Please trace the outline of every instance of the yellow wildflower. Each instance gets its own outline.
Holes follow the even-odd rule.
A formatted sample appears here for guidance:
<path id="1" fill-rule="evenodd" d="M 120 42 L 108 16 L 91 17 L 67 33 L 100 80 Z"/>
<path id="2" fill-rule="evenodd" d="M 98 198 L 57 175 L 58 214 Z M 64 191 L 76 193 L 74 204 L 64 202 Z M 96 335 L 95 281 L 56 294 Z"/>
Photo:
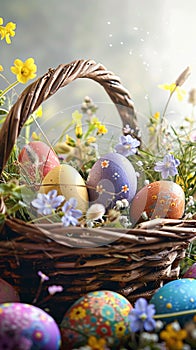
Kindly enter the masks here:
<path id="1" fill-rule="evenodd" d="M 41 139 L 39 135 L 34 131 L 33 133 L 32 131 L 32 139 L 35 141 L 37 141 Z"/>
<path id="2" fill-rule="evenodd" d="M 175 91 L 177 95 L 178 100 L 181 101 L 183 100 L 186 94 L 186 91 L 179 86 L 176 85 L 176 83 L 171 83 L 173 84 L 166 84 L 158 85 L 159 88 L 170 91 L 170 95 L 171 94 Z"/>
<path id="3" fill-rule="evenodd" d="M 96 142 L 96 138 L 92 136 L 87 138 L 87 142 L 88 144 L 95 143 Z"/>
<path id="4" fill-rule="evenodd" d="M 105 339 L 101 338 L 102 339 L 98 339 L 94 336 L 90 336 L 88 340 L 88 344 L 91 348 L 93 350 L 104 350 L 106 345 L 106 343 Z"/>
<path id="5" fill-rule="evenodd" d="M 74 111 L 72 114 L 72 118 L 75 124 L 76 123 L 77 125 L 81 125 L 81 120 L 83 115 L 81 113 L 80 114 L 78 110 Z"/>
<path id="6" fill-rule="evenodd" d="M 10 44 L 11 42 L 10 36 L 11 37 L 15 36 L 15 34 L 16 24 L 12 22 L 8 22 L 5 27 L 1 25 L 3 24 L 3 18 L 0 18 L 0 30 L 1 40 L 5 39 L 7 44 Z"/>
<path id="7" fill-rule="evenodd" d="M 82 125 L 81 124 L 77 124 L 75 128 L 75 134 L 77 138 L 82 138 L 83 133 L 82 129 Z"/>
<path id="8" fill-rule="evenodd" d="M 106 127 L 104 126 L 106 125 L 100 124 L 98 127 L 97 134 L 102 134 L 102 135 L 107 133 L 108 131 Z"/>
<path id="9" fill-rule="evenodd" d="M 75 308 L 71 311 L 70 315 L 70 319 L 76 320 L 83 319 L 86 315 L 86 310 L 83 308 L 79 306 Z"/>
<path id="10" fill-rule="evenodd" d="M 17 77 L 18 82 L 22 83 L 24 84 L 28 82 L 28 80 L 35 78 L 36 76 L 37 67 L 35 63 L 33 58 L 29 58 L 24 62 L 23 63 L 20 59 L 16 59 L 14 62 L 14 65 L 16 66 L 12 66 L 11 69 L 12 73 L 16 75 Z"/>
<path id="11" fill-rule="evenodd" d="M 178 175 L 177 174 L 175 182 L 182 187 L 183 191 L 185 191 L 190 187 L 192 186 L 190 185 L 194 185 L 195 181 L 195 176 L 196 176 L 195 172 L 191 172 L 193 173 L 190 173 L 184 177 L 182 177 Z"/>
<path id="12" fill-rule="evenodd" d="M 75 147 L 76 146 L 76 142 L 75 141 L 72 137 L 67 134 L 66 135 L 66 144 L 70 146 Z"/>
<path id="13" fill-rule="evenodd" d="M 115 325 L 115 333 L 117 336 L 117 337 L 121 338 L 124 334 L 126 330 L 126 328 L 124 322 L 123 321 L 116 324 Z"/>
<path id="14" fill-rule="evenodd" d="M 42 111 L 43 113 L 42 108 L 42 107 L 41 104 L 35 112 L 36 116 L 37 117 L 41 118 L 42 116 Z"/>
<path id="15" fill-rule="evenodd" d="M 154 119 L 158 120 L 160 117 L 160 112 L 156 112 L 153 116 Z"/>
<path id="16" fill-rule="evenodd" d="M 0 65 L 0 72 L 2 72 L 4 70 L 2 65 Z"/>
<path id="17" fill-rule="evenodd" d="M 183 340 L 187 337 L 187 333 L 186 330 L 175 327 L 174 324 L 170 324 L 168 325 L 167 325 L 165 330 L 163 330 L 160 334 L 160 338 L 163 340 L 165 340 L 166 345 L 168 349 L 169 350 L 182 350 L 184 345 Z"/>
<path id="18" fill-rule="evenodd" d="M 91 118 L 91 124 L 97 126 L 95 127 L 99 127 L 101 124 L 101 123 L 98 118 L 94 116 L 94 117 Z"/>

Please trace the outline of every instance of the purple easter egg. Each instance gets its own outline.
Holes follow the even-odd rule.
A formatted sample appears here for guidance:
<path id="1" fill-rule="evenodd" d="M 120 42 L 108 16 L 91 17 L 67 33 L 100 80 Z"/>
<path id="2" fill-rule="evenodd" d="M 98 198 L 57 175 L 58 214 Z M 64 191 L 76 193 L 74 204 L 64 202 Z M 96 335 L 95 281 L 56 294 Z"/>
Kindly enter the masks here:
<path id="1" fill-rule="evenodd" d="M 2 349 L 14 349 L 23 350 L 21 349 L 30 350 L 34 349 L 45 350 L 59 350 L 61 343 L 61 338 L 60 331 L 55 321 L 51 316 L 41 309 L 32 305 L 21 303 L 5 303 L 0 305 L 0 344 L 2 347 Z"/>
<path id="2" fill-rule="evenodd" d="M 97 160 L 90 171 L 87 181 L 86 185 L 88 190 L 90 203 L 99 203 L 103 205 L 107 208 L 112 208 L 115 204 L 117 200 L 126 199 L 129 203 L 135 195 L 137 188 L 137 178 L 135 170 L 133 166 L 129 160 L 125 157 L 120 154 L 116 153 L 108 153 Z"/>
<path id="3" fill-rule="evenodd" d="M 196 263 L 193 264 L 193 265 L 189 267 L 183 276 L 183 278 L 196 278 Z"/>

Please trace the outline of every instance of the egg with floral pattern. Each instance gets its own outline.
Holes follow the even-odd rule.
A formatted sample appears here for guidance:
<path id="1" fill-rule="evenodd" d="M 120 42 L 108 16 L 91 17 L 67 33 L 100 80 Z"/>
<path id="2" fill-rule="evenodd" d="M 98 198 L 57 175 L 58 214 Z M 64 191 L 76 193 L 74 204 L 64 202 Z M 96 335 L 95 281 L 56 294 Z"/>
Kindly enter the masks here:
<path id="1" fill-rule="evenodd" d="M 196 280 L 189 278 L 184 278 L 176 280 L 167 283 L 156 292 L 149 302 L 155 305 L 156 313 L 164 323 L 169 323 L 177 320 L 182 326 L 193 318 L 195 314 L 196 304 Z M 161 318 L 162 313 L 168 315 L 168 317 Z M 172 316 L 169 315 L 171 312 Z"/>
<path id="2" fill-rule="evenodd" d="M 184 212 L 185 206 L 185 196 L 181 186 L 172 181 L 161 180 L 159 181 L 153 182 L 145 186 L 140 190 L 136 194 L 131 204 L 130 210 L 130 214 L 131 222 L 134 224 L 144 221 L 145 217 L 142 215 L 145 215 L 148 219 L 163 218 L 177 219 L 181 218 Z"/>
<path id="3" fill-rule="evenodd" d="M 94 203 L 99 203 L 103 205 L 107 208 L 113 208 L 117 200 L 127 199 L 129 203 L 135 195 L 137 188 L 137 178 L 135 170 L 133 166 L 129 160 L 121 154 L 115 153 L 108 153 L 97 160 L 91 169 L 86 183 L 89 195 L 89 199 L 92 205 Z"/>
<path id="4" fill-rule="evenodd" d="M 61 342 L 61 338 L 60 331 L 56 323 L 52 317 L 44 311 L 39 308 L 32 305 L 21 303 L 5 303 L 0 305 L 0 349 L 30 350 L 34 349 L 45 350 L 56 350 L 60 349 Z"/>
<path id="5" fill-rule="evenodd" d="M 20 301 L 19 295 L 14 287 L 6 281 L 0 278 L 0 305 L 1 303 L 12 302 L 16 302 Z"/>
<path id="6" fill-rule="evenodd" d="M 111 338 L 112 342 L 112 349 L 118 348 L 119 344 L 124 342 L 130 334 L 129 320 L 129 316 L 132 306 L 128 300 L 118 293 L 111 291 L 104 290 L 100 291 L 90 292 L 79 299 L 68 309 L 63 318 L 61 325 L 61 330 L 63 349 L 70 350 L 86 344 L 87 340 L 90 336 L 95 336 L 98 340 Z"/>

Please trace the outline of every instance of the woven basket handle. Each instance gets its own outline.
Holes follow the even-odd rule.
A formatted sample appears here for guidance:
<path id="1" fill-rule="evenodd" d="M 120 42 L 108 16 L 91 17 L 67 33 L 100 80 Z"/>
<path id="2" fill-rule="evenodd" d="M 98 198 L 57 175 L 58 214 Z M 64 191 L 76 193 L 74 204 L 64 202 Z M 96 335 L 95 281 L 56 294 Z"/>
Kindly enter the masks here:
<path id="1" fill-rule="evenodd" d="M 55 69 L 49 69 L 49 71 L 26 88 L 21 94 L 16 102 L 11 109 L 0 131 L 0 174 L 1 174 L 6 164 L 15 143 L 20 133 L 21 129 L 28 118 L 42 103 L 57 92 L 61 88 L 78 78 L 88 78 L 93 80 L 102 85 L 116 106 L 121 118 L 123 125 L 129 124 L 135 137 L 139 139 L 139 129 L 137 125 L 136 115 L 133 103 L 129 93 L 122 85 L 119 78 L 109 71 L 102 65 L 92 60 L 77 60 L 67 64 L 61 64 Z"/>

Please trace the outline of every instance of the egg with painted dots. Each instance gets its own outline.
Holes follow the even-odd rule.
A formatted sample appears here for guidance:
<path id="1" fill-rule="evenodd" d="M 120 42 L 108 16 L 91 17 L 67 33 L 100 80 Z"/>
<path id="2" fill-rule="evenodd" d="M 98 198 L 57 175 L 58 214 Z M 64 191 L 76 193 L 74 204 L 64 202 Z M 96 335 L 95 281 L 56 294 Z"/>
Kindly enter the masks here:
<path id="1" fill-rule="evenodd" d="M 166 324 L 177 320 L 182 326 L 193 318 L 195 314 L 196 304 L 196 279 L 183 278 L 181 279 L 175 280 L 167 283 L 156 292 L 151 299 L 150 303 L 155 305 L 156 313 L 158 315 L 160 315 L 160 319 L 162 321 Z M 161 317 L 162 314 L 166 314 L 166 317 L 162 318 Z M 168 315 L 173 313 L 173 316 Z M 193 312 L 190 311 L 193 310 Z"/>
<path id="2" fill-rule="evenodd" d="M 130 311 L 132 310 L 132 305 L 126 298 L 119 293 L 107 290 L 102 290 L 88 293 L 76 301 L 67 311 L 64 316 L 60 327 L 63 345 L 63 349 L 70 350 L 86 345 L 86 340 L 91 336 L 97 337 L 97 343 L 102 339 L 106 339 L 110 338 L 112 342 L 111 347 L 113 349 L 119 349 L 119 345 L 122 345 L 130 335 L 129 318 Z"/>
<path id="3" fill-rule="evenodd" d="M 61 345 L 61 337 L 60 330 L 55 321 L 51 316 L 41 309 L 35 306 L 27 304 L 21 303 L 4 303 L 0 305 L 0 349 L 16 349 L 20 350 L 25 349 L 53 350 L 59 350 Z"/>
<path id="4" fill-rule="evenodd" d="M 143 214 L 144 213 L 146 214 L 148 219 L 163 218 L 178 219 L 182 217 L 184 212 L 185 206 L 185 196 L 181 186 L 172 181 L 162 180 L 148 184 L 138 191 L 133 200 L 130 207 L 130 214 L 131 222 L 134 224 L 144 221 Z"/>
<path id="5" fill-rule="evenodd" d="M 94 203 L 99 203 L 103 205 L 107 208 L 111 208 L 114 207 L 117 200 L 127 199 L 128 203 L 132 200 L 135 195 L 137 188 L 137 178 L 135 170 L 133 166 L 129 160 L 125 157 L 120 154 L 116 153 L 108 153 L 97 160 L 91 169 L 86 183 L 89 195 L 89 199 L 92 205 Z"/>

